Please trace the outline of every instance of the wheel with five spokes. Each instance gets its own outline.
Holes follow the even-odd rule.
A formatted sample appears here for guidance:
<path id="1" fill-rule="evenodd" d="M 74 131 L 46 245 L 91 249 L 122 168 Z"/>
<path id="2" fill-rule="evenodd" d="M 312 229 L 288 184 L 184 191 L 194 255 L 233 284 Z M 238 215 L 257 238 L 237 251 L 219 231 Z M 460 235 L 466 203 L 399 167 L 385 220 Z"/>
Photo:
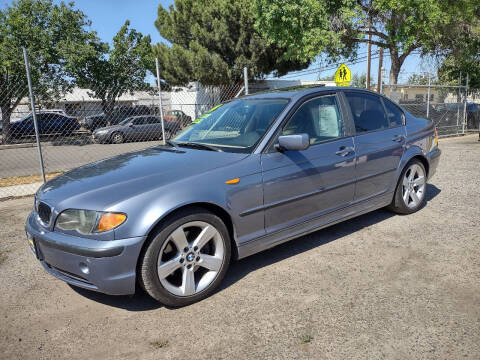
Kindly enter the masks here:
<path id="1" fill-rule="evenodd" d="M 397 213 L 404 214 L 409 214 L 415 212 L 421 208 L 425 200 L 427 180 L 425 168 L 423 164 L 418 159 L 414 159 L 405 166 L 399 179 L 393 200 L 389 207 L 389 209 Z"/>
<path id="2" fill-rule="evenodd" d="M 139 279 L 142 286 L 148 294 L 165 305 L 177 307 L 187 305 L 200 300 L 210 295 L 222 280 L 228 268 L 231 252 L 230 236 L 225 225 L 219 217 L 209 211 L 199 208 L 180 211 L 171 217 L 150 237 L 149 242 L 144 250 L 139 269 Z"/>

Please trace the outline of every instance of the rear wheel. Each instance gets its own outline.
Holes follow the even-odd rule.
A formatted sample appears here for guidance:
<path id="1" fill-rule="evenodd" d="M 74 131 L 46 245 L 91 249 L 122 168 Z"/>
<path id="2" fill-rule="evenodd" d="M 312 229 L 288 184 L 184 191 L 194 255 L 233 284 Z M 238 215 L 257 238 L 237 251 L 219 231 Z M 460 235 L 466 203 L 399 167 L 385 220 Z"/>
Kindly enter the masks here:
<path id="1" fill-rule="evenodd" d="M 148 294 L 163 304 L 176 307 L 183 306 L 196 302 L 210 295 L 222 280 L 229 266 L 231 251 L 231 245 L 228 231 L 221 219 L 211 212 L 200 209 L 190 209 L 177 213 L 155 232 L 150 242 L 144 251 L 139 270 L 139 279 L 142 286 Z"/>
<path id="2" fill-rule="evenodd" d="M 402 172 L 402 174 L 398 182 L 394 197 L 392 202 L 388 208 L 396 213 L 405 214 L 413 213 L 420 209 L 425 201 L 426 189 L 426 173 L 424 165 L 418 160 L 414 159 L 407 164 Z"/>

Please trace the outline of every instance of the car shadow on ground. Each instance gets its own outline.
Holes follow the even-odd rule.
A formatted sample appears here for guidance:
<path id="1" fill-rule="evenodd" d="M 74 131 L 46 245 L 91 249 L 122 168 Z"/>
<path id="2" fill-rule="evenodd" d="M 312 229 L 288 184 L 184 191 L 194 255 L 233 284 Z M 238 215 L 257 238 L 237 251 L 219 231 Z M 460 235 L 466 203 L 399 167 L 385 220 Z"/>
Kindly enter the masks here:
<path id="1" fill-rule="evenodd" d="M 238 261 L 235 261 L 231 264 L 226 276 L 222 283 L 215 293 L 222 291 L 240 280 L 251 272 L 261 268 L 289 258 L 336 240 L 340 239 L 362 229 L 383 221 L 393 216 L 400 216 L 384 209 L 380 209 L 354 218 L 287 242 L 262 252 L 253 255 Z M 115 296 L 103 294 L 73 286 L 70 287 L 79 294 L 91 300 L 110 306 L 124 309 L 130 311 L 143 311 L 156 309 L 163 306 L 147 295 L 139 286 L 134 296 Z M 434 185 L 428 183 L 427 188 L 426 204 L 442 191 Z"/>

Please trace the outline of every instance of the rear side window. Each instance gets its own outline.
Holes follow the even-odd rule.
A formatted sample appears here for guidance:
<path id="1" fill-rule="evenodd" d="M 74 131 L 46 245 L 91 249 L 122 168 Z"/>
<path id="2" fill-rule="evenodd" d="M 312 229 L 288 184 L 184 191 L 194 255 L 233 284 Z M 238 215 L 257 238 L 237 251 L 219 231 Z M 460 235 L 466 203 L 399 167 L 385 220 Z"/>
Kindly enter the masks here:
<path id="1" fill-rule="evenodd" d="M 134 125 L 141 125 L 145 124 L 146 121 L 145 120 L 147 119 L 143 118 L 136 118 L 133 122 Z"/>
<path id="2" fill-rule="evenodd" d="M 400 110 L 391 102 L 389 100 L 383 99 L 383 100 L 385 107 L 388 121 L 389 121 L 391 127 L 399 126 L 403 124 L 403 116 Z"/>
<path id="3" fill-rule="evenodd" d="M 356 132 L 357 134 L 376 130 L 387 129 L 389 125 L 385 111 L 379 97 L 373 95 L 357 93 L 345 93 L 346 97 L 351 109 L 355 124 Z"/>

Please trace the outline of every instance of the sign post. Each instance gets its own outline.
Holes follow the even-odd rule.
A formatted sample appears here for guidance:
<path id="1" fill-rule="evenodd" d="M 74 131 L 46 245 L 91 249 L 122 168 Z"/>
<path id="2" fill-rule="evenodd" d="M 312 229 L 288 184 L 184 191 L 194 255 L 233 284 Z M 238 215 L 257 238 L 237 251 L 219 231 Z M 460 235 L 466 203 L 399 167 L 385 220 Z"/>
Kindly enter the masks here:
<path id="1" fill-rule="evenodd" d="M 337 69 L 335 73 L 334 80 L 337 86 L 349 86 L 351 81 L 351 72 L 349 68 L 344 64 L 341 64 L 339 68 Z"/>

